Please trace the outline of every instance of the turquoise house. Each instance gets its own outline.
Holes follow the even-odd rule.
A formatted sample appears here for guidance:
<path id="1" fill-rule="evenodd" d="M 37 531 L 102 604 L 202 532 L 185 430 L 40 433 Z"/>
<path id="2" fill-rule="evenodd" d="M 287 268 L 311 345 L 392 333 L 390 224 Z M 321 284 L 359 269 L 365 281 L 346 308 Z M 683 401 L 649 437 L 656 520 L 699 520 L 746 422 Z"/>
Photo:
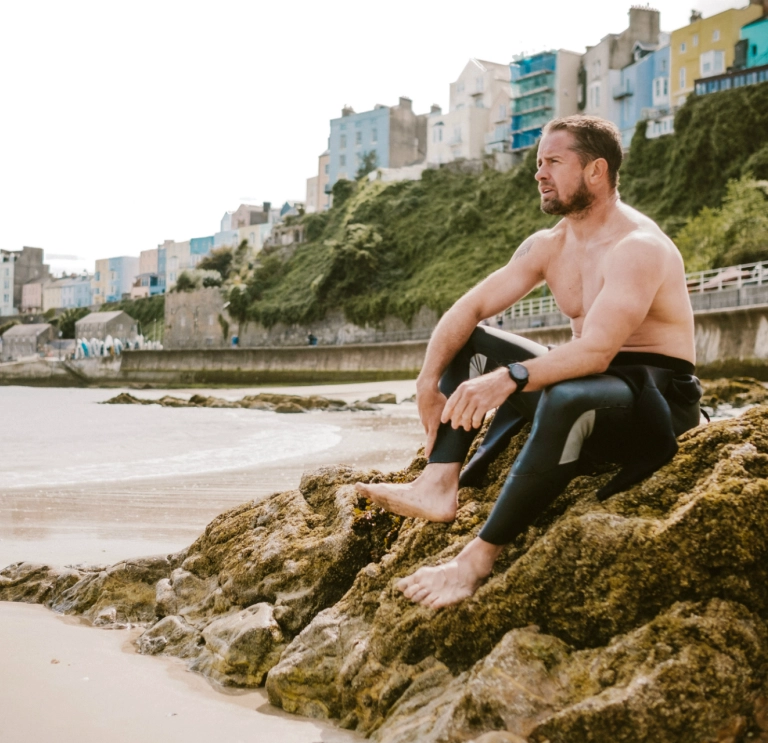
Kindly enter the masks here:
<path id="1" fill-rule="evenodd" d="M 768 65 L 768 16 L 743 26 L 740 32 L 740 39 L 747 41 L 746 58 L 746 67 L 750 68 Z"/>

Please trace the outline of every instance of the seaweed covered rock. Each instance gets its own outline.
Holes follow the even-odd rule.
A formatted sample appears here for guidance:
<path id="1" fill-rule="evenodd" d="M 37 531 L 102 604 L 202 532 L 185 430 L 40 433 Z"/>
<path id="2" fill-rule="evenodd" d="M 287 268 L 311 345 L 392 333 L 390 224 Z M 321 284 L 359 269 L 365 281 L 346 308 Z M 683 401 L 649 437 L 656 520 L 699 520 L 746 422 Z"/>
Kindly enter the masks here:
<path id="1" fill-rule="evenodd" d="M 358 480 L 408 481 L 424 466 L 423 457 L 390 476 L 343 467 L 325 468 L 305 476 L 299 488 L 231 509 L 214 520 L 195 543 L 179 555 L 128 561 L 109 567 L 75 566 L 61 570 L 19 562 L 0 572 L 0 599 L 42 602 L 61 612 L 82 614 L 98 625 L 140 621 L 148 627 L 138 641 L 140 652 L 174 654 L 223 685 L 252 686 L 265 683 L 271 702 L 288 711 L 319 718 L 333 718 L 381 743 L 503 743 L 571 743 L 617 741 L 689 742 L 768 740 L 768 407 L 754 407 L 738 418 L 702 426 L 683 435 L 676 458 L 649 479 L 601 503 L 594 494 L 613 474 L 610 467 L 578 478 L 499 558 L 492 574 L 470 600 L 436 611 L 409 602 L 394 587 L 400 577 L 455 556 L 483 525 L 528 431 L 517 435 L 478 485 L 461 489 L 456 521 L 445 525 L 391 516 L 360 499 L 351 485 Z"/>
<path id="2" fill-rule="evenodd" d="M 722 415 L 732 408 L 738 409 L 750 405 L 762 404 L 768 401 L 768 387 L 756 379 L 745 377 L 702 380 L 703 394 L 701 403 L 708 411 L 709 415 Z"/>
<path id="3" fill-rule="evenodd" d="M 423 695 L 417 707 L 424 708 L 433 690 L 448 686 L 487 657 L 509 632 L 533 625 L 563 647 L 562 654 L 609 647 L 616 639 L 650 624 L 681 601 L 695 603 L 717 598 L 751 614 L 759 649 L 740 660 L 742 679 L 729 698 L 732 703 L 760 680 L 764 621 L 768 614 L 768 585 L 766 572 L 768 513 L 768 425 L 765 408 L 754 408 L 739 419 L 700 427 L 683 436 L 677 458 L 649 479 L 602 504 L 596 500 L 595 491 L 611 474 L 577 478 L 532 528 L 504 553 L 490 578 L 471 599 L 436 612 L 411 603 L 394 590 L 396 580 L 422 566 L 449 560 L 476 534 L 494 500 L 519 441 L 492 467 L 482 489 L 463 488 L 456 522 L 448 525 L 406 521 L 394 546 L 379 563 L 366 566 L 344 598 L 309 624 L 293 641 L 266 680 L 271 701 L 293 712 L 341 718 L 344 725 L 387 741 L 429 739 L 415 734 L 411 739 L 394 731 L 395 709 L 411 696 Z M 607 672 L 580 707 L 571 705 L 573 715 L 596 714 L 594 696 L 611 685 L 633 697 L 643 689 Z M 709 734 L 725 711 L 699 696 L 690 740 Z M 478 704 L 474 725 L 477 730 L 508 727 L 509 723 Z M 663 674 L 659 683 L 657 703 L 679 707 L 671 686 L 666 698 Z M 454 738 L 444 730 L 435 740 L 469 740 L 469 730 Z M 549 740 L 589 740 L 555 732 Z M 567 699 L 554 697 L 553 709 L 566 709 Z M 611 716 L 616 711 L 608 704 L 600 714 Z"/>

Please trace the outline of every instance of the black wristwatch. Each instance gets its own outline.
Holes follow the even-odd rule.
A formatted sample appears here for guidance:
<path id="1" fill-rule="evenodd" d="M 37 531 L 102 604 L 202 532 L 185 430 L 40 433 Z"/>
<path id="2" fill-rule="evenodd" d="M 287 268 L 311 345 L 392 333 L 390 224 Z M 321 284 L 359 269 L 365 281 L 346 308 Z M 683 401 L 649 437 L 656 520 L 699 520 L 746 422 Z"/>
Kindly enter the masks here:
<path id="1" fill-rule="evenodd" d="M 516 387 L 512 394 L 516 394 L 523 391 L 529 380 L 529 374 L 527 369 L 522 363 L 514 363 L 507 366 L 510 378 L 516 383 Z"/>

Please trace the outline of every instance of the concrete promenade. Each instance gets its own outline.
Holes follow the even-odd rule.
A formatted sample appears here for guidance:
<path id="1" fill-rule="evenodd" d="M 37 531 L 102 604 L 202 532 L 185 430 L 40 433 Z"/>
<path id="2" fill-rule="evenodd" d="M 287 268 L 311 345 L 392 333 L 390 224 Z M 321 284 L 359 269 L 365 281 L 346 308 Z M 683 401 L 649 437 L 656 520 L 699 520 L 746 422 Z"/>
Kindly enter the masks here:
<path id="1" fill-rule="evenodd" d="M 225 349 L 126 352 L 120 359 L 92 359 L 61 361 L 54 359 L 30 359 L 0 365 L 0 384 L 67 386 L 149 384 L 158 386 L 312 384 L 415 378 L 421 367 L 427 343 L 423 340 L 391 343 L 353 344 L 337 346 L 295 346 Z M 698 373 L 704 377 L 745 375 L 768 381 L 768 307 L 767 303 L 699 309 L 694 313 Z M 538 327 L 506 328 L 544 344 L 561 345 L 571 339 L 570 327 L 555 316 Z M 728 299 L 725 292 L 703 296 L 711 303 L 715 298 Z"/>

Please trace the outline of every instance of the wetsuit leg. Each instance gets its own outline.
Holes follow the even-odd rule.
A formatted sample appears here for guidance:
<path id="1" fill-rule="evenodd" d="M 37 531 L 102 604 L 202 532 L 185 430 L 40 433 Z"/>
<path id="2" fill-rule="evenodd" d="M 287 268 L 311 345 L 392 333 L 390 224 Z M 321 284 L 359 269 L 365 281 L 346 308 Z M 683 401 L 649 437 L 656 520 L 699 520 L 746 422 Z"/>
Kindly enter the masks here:
<path id="1" fill-rule="evenodd" d="M 480 533 L 482 539 L 493 544 L 502 545 L 511 542 L 531 524 L 535 519 L 564 489 L 568 483 L 578 472 L 578 464 L 585 442 L 596 432 L 602 440 L 618 437 L 630 426 L 634 399 L 629 386 L 620 378 L 604 375 L 597 375 L 579 379 L 569 380 L 554 385 L 543 392 L 536 411 L 530 436 L 512 468 L 489 518 Z"/>
<path id="2" fill-rule="evenodd" d="M 440 381 L 440 390 L 448 397 L 465 381 L 471 377 L 473 368 L 481 373 L 487 373 L 502 365 L 533 358 L 549 351 L 546 347 L 517 335 L 485 326 L 477 326 L 470 338 L 446 369 Z M 506 404 L 500 407 L 484 441 L 486 448 L 482 458 L 486 468 L 488 461 L 506 446 L 514 433 L 521 428 L 525 421 L 523 410 L 532 418 L 541 392 L 517 395 L 515 406 Z M 429 463 L 463 462 L 478 430 L 453 429 L 449 424 L 441 424 Z"/>

